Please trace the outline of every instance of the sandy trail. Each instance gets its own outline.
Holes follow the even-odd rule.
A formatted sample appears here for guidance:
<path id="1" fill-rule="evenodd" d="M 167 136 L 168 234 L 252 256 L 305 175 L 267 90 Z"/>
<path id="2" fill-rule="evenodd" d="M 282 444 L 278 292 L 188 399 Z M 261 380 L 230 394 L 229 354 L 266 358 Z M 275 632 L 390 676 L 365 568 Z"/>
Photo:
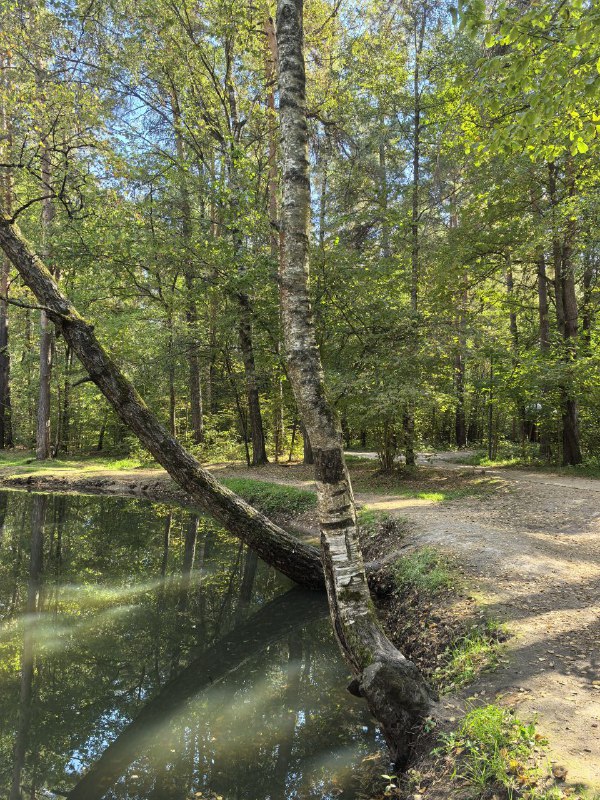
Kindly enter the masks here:
<path id="1" fill-rule="evenodd" d="M 358 501 L 374 508 L 383 507 L 410 520 L 415 543 L 438 546 L 457 557 L 490 613 L 506 622 L 513 636 L 508 643 L 505 663 L 468 692 L 491 699 L 502 698 L 517 707 L 521 719 L 537 718 L 539 730 L 549 738 L 551 757 L 568 768 L 568 780 L 600 789 L 600 481 L 512 470 L 486 470 L 486 474 L 503 478 L 504 489 L 494 494 L 442 504 L 409 503 L 400 497 L 396 508 L 392 497 L 357 495 Z M 431 459 L 431 466 L 443 466 L 439 459 Z M 443 460 L 445 469 L 454 466 Z"/>

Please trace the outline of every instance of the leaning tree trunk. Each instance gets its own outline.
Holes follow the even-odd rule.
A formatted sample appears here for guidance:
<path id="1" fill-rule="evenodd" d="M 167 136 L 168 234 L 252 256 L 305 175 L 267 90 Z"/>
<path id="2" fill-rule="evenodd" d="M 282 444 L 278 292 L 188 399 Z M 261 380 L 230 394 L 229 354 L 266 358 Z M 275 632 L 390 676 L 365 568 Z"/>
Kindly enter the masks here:
<path id="1" fill-rule="evenodd" d="M 400 763 L 406 762 L 412 729 L 429 708 L 431 697 L 425 682 L 412 662 L 399 653 L 382 631 L 372 605 L 358 536 L 354 498 L 344 459 L 341 437 L 325 394 L 323 374 L 308 291 L 309 257 L 310 193 L 303 43 L 303 0 L 279 0 L 277 18 L 280 72 L 279 77 L 283 159 L 283 225 L 284 241 L 281 283 L 281 297 L 288 371 L 302 420 L 310 438 L 314 454 L 324 573 L 333 625 L 343 653 L 355 676 L 353 689 L 366 698 L 372 712 L 381 724 L 394 760 Z"/>
<path id="2" fill-rule="evenodd" d="M 149 410 L 133 386 L 120 371 L 96 338 L 93 326 L 86 322 L 60 290 L 46 267 L 0 207 L 0 245 L 38 300 L 40 304 L 123 422 L 134 432 L 143 444 L 183 490 L 187 492 L 230 531 L 256 550 L 259 556 L 301 585 L 316 589 L 323 588 L 322 566 L 316 549 L 306 545 L 276 525 L 222 485 L 190 455 Z"/>

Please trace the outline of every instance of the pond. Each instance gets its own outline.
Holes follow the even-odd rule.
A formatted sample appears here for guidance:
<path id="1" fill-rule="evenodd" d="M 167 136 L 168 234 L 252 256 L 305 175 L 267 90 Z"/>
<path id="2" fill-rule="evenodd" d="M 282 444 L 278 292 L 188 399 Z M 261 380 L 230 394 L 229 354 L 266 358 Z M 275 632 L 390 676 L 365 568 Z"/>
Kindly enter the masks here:
<path id="1" fill-rule="evenodd" d="M 128 499 L 0 492 L 0 793 L 11 800 L 33 797 L 116 798 L 135 800 L 177 800 L 205 798 L 261 800 L 356 797 L 353 773 L 361 759 L 379 747 L 378 733 L 364 704 L 345 691 L 349 677 L 331 633 L 324 596 L 299 590 L 213 522 L 188 510 Z"/>

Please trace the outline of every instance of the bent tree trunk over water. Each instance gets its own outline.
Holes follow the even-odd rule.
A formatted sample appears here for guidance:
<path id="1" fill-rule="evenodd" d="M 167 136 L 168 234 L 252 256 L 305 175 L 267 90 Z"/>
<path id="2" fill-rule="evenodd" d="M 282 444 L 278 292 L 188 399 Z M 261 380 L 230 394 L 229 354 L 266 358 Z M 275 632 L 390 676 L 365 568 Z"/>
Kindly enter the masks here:
<path id="1" fill-rule="evenodd" d="M 154 416 L 135 389 L 111 359 L 95 336 L 94 328 L 81 317 L 73 305 L 61 292 L 44 264 L 0 207 L 0 246 L 19 272 L 24 282 L 33 292 L 41 306 L 121 419 L 138 437 L 141 442 L 167 471 L 176 483 L 231 532 L 255 550 L 259 556 L 296 582 L 308 588 L 323 589 L 323 572 L 318 552 L 282 529 L 221 484 L 193 458 Z"/>
<path id="2" fill-rule="evenodd" d="M 354 498 L 344 459 L 341 438 L 325 395 L 324 380 L 308 292 L 309 259 L 310 189 L 303 47 L 303 0 L 278 0 L 277 31 L 280 70 L 279 77 L 281 125 L 283 149 L 283 226 L 284 240 L 281 282 L 281 299 L 288 371 L 302 420 L 308 433 L 314 454 L 324 571 L 333 625 L 343 653 L 355 676 L 351 689 L 366 698 L 372 713 L 381 724 L 394 761 L 402 765 L 407 761 L 412 730 L 425 715 L 432 699 L 427 685 L 413 663 L 405 658 L 386 637 L 378 622 L 369 593 L 365 568 L 359 544 Z"/>

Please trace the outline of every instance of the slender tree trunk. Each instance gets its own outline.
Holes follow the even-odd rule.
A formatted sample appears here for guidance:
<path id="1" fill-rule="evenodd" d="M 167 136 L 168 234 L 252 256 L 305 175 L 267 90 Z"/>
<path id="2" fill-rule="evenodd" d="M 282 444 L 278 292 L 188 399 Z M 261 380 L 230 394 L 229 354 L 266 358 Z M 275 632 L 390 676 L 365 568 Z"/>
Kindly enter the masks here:
<path id="1" fill-rule="evenodd" d="M 41 461 L 50 457 L 51 426 L 51 386 L 53 343 L 53 329 L 45 311 L 41 311 L 40 316 L 39 375 L 39 388 L 37 418 L 36 447 L 36 458 Z M 47 262 L 51 256 L 51 246 L 50 241 L 52 226 L 54 218 L 54 205 L 50 196 L 52 177 L 51 171 L 50 154 L 46 142 L 42 142 L 42 163 L 41 167 L 42 183 L 42 190 L 46 196 L 42 201 L 42 256 Z"/>
<path id="2" fill-rule="evenodd" d="M 317 551 L 277 526 L 225 487 L 221 486 L 211 473 L 203 469 L 196 461 L 152 414 L 132 385 L 124 376 L 99 343 L 95 335 L 93 326 L 87 323 L 60 290 L 45 266 L 0 207 L 0 245 L 54 323 L 124 424 L 131 429 L 159 463 L 166 469 L 177 484 L 234 534 L 256 550 L 260 557 L 300 584 L 317 589 L 323 587 L 323 571 Z"/>
<path id="3" fill-rule="evenodd" d="M 168 376 L 169 398 L 169 430 L 172 436 L 176 436 L 176 401 L 175 378 L 175 362 L 173 320 L 171 309 L 169 309 L 167 321 L 168 337 L 168 365 L 167 370 Z"/>
<path id="4" fill-rule="evenodd" d="M 99 433 L 98 438 L 96 449 L 97 452 L 102 452 L 103 448 L 106 429 L 108 418 L 108 411 L 107 409 L 103 417 Z"/>
<path id="5" fill-rule="evenodd" d="M 540 244 L 536 251 L 539 339 L 540 353 L 543 361 L 548 361 L 551 346 L 548 289 L 548 282 L 546 266 L 546 254 L 543 244 Z M 550 460 L 552 454 L 550 430 L 550 417 L 548 405 L 549 390 L 545 379 L 541 387 L 541 404 L 538 427 L 539 431 L 540 455 L 546 460 Z M 543 219 L 539 202 L 533 189 L 531 195 L 531 202 L 536 216 L 542 225 Z"/>
<path id="6" fill-rule="evenodd" d="M 276 267 L 276 278 L 279 274 L 281 257 L 281 241 L 278 206 L 277 123 L 275 101 L 275 95 L 277 60 L 277 50 L 273 20 L 267 12 L 264 24 L 266 40 L 265 69 L 267 93 L 268 127 L 268 212 L 270 227 L 270 246 L 271 258 Z M 280 342 L 278 336 L 275 346 L 275 362 L 273 372 L 274 391 L 273 396 L 273 421 L 275 462 L 283 454 L 284 432 L 283 372 L 280 356 Z"/>
<path id="7" fill-rule="evenodd" d="M 454 370 L 455 374 L 455 386 L 457 402 L 455 414 L 455 432 L 456 446 L 460 449 L 466 447 L 467 443 L 466 411 L 465 408 L 465 363 L 463 351 L 460 342 L 464 316 L 459 319 L 459 340 L 458 349 L 455 358 Z"/>
<path id="8" fill-rule="evenodd" d="M 382 118 L 380 122 L 381 129 L 379 145 L 380 199 L 379 203 L 381 218 L 381 253 L 384 258 L 389 259 L 391 255 L 390 240 L 390 230 L 388 214 L 388 205 L 389 197 L 387 167 L 387 139 L 385 125 L 385 120 Z"/>
<path id="9" fill-rule="evenodd" d="M 546 268 L 545 255 L 543 249 L 540 249 L 537 256 L 537 278 L 538 300 L 539 330 L 539 335 L 540 349 L 544 355 L 548 355 L 550 348 L 550 335 L 549 312 L 548 294 Z"/>
<path id="10" fill-rule="evenodd" d="M 593 290 L 595 285 L 596 275 L 596 257 L 594 251 L 587 251 L 584 256 L 582 319 L 583 340 L 587 353 L 590 354 L 592 332 L 594 317 Z"/>
<path id="11" fill-rule="evenodd" d="M 72 352 L 68 345 L 65 351 L 65 368 L 62 395 L 62 399 L 59 398 L 59 414 L 58 423 L 56 427 L 56 437 L 54 447 L 54 454 L 55 456 L 62 452 L 68 453 L 70 443 L 71 391 L 71 382 Z"/>
<path id="12" fill-rule="evenodd" d="M 415 326 L 418 307 L 418 300 L 420 269 L 420 242 L 419 215 L 421 152 L 421 110 L 420 75 L 420 60 L 423 47 L 427 17 L 426 7 L 420 7 L 421 16 L 419 20 L 419 12 L 415 9 L 414 26 L 414 58 L 413 81 L 413 168 L 411 222 L 411 283 L 410 287 L 411 311 L 415 319 Z M 415 466 L 414 438 L 415 422 L 415 410 L 413 401 L 409 401 L 403 415 L 404 445 L 406 466 Z"/>
<path id="13" fill-rule="evenodd" d="M 281 297 L 288 372 L 302 420 L 308 432 L 314 452 L 323 563 L 332 621 L 342 652 L 355 676 L 354 690 L 366 698 L 372 712 L 381 724 L 394 760 L 400 763 L 407 760 L 411 729 L 429 707 L 430 694 L 415 666 L 398 652 L 384 634 L 377 620 L 370 597 L 358 536 L 354 498 L 344 459 L 341 437 L 325 394 L 323 376 L 308 291 L 310 207 L 310 191 L 303 41 L 303 0 L 278 0 L 277 31 L 280 63 L 279 78 L 283 157 L 283 208 L 284 252 L 281 281 Z"/>
<path id="14" fill-rule="evenodd" d="M 0 262 L 0 449 L 13 447 L 13 439 L 11 409 L 9 331 L 9 320 L 7 299 L 9 288 L 9 277 L 10 263 L 7 258 L 3 257 Z M 3 101 L 0 110 L 0 153 L 4 161 L 9 162 L 12 149 L 12 127 L 9 121 L 5 105 Z M 7 213 L 11 213 L 13 191 L 12 176 L 7 169 L 0 182 L 0 188 Z M 9 90 L 10 57 L 3 55 L 0 62 L 3 85 L 1 89 Z"/>
<path id="15" fill-rule="evenodd" d="M 249 294 L 243 289 L 237 293 L 239 313 L 238 335 L 239 345 L 245 372 L 247 401 L 252 443 L 252 466 L 268 463 L 257 378 L 252 327 L 252 306 Z M 242 127 L 239 120 L 233 73 L 234 55 L 232 38 L 227 38 L 225 45 L 226 66 L 224 83 L 229 107 L 231 134 L 230 148 L 227 156 L 233 243 L 240 276 L 242 280 L 246 272 L 242 257 L 242 243 L 240 225 L 240 199 L 241 191 L 238 180 L 235 150 L 238 145 Z"/>
<path id="16" fill-rule="evenodd" d="M 554 275 L 556 310 L 558 327 L 563 337 L 563 361 L 565 365 L 572 363 L 577 355 L 578 313 L 572 255 L 573 242 L 575 235 L 575 223 L 572 219 L 567 222 L 563 240 L 561 241 L 557 217 L 558 198 L 556 180 L 557 176 L 556 165 L 549 164 L 549 192 L 553 215 L 553 245 Z M 577 405 L 570 379 L 565 378 L 561 386 L 562 444 L 562 457 L 563 465 L 575 465 L 582 462 Z M 568 168 L 567 173 L 568 194 L 570 198 L 575 197 L 575 181 Z"/>
<path id="17" fill-rule="evenodd" d="M 186 251 L 183 268 L 186 290 L 185 310 L 186 330 L 186 353 L 187 357 L 191 423 L 193 442 L 198 445 L 204 441 L 204 424 L 198 348 L 198 313 L 194 294 L 195 290 L 195 278 L 192 260 L 193 247 L 192 228 L 192 215 L 189 190 L 186 175 L 184 140 L 182 134 L 182 120 L 177 93 L 173 90 L 171 101 L 173 114 L 173 125 L 178 163 L 181 228 L 183 244 Z"/>
<path id="18" fill-rule="evenodd" d="M 520 361 L 520 353 L 519 332 L 514 293 L 514 279 L 510 253 L 507 253 L 506 260 L 506 264 L 505 277 L 509 308 L 509 327 L 511 338 L 512 364 L 514 369 L 518 368 Z M 519 421 L 519 437 L 523 443 L 528 437 L 527 426 L 527 416 L 524 402 L 522 397 L 518 397 L 517 402 Z"/>
<path id="19" fill-rule="evenodd" d="M 259 394 L 254 354 L 252 331 L 252 319 L 250 299 L 246 293 L 240 293 L 238 297 L 240 313 L 239 329 L 238 327 L 240 348 L 244 365 L 246 387 L 246 391 L 252 447 L 252 465 L 256 466 L 268 463 Z"/>

